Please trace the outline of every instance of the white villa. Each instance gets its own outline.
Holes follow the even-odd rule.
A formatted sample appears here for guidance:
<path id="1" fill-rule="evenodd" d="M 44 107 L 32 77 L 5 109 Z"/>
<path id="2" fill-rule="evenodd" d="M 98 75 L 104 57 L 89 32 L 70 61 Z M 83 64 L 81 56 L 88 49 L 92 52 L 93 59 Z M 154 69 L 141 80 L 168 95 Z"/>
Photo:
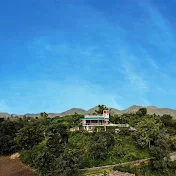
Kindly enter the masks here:
<path id="1" fill-rule="evenodd" d="M 101 127 L 101 126 L 105 128 L 105 132 L 106 131 L 106 127 L 108 126 L 121 127 L 129 127 L 129 124 L 115 124 L 109 123 L 109 110 L 104 110 L 102 115 L 85 115 L 84 118 L 82 118 L 80 119 L 83 127 L 85 130 L 90 131 L 90 132 L 94 130 L 95 127 Z"/>

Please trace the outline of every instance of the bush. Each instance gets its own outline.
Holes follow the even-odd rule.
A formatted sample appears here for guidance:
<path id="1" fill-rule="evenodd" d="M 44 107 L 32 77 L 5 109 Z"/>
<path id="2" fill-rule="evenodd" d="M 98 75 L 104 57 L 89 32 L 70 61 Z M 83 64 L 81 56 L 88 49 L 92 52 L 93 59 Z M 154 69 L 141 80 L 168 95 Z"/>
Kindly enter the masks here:
<path id="1" fill-rule="evenodd" d="M 19 130 L 14 140 L 16 144 L 16 146 L 19 150 L 26 149 L 30 149 L 35 145 L 36 145 L 41 142 L 44 138 L 44 129 L 39 127 L 40 126 L 36 123 L 30 123 L 26 125 L 21 129 Z"/>
<path id="2" fill-rule="evenodd" d="M 41 143 L 35 146 L 30 150 L 25 150 L 21 151 L 20 155 L 20 159 L 22 162 L 23 163 L 26 165 L 27 165 L 33 168 L 35 167 L 34 160 L 37 158 L 38 154 L 44 150 L 46 143 L 46 141 L 42 141 Z"/>
<path id="3" fill-rule="evenodd" d="M 134 174 L 136 175 L 134 176 L 141 176 L 141 174 L 143 171 L 144 170 L 148 167 L 149 167 L 149 163 L 147 162 L 143 162 L 139 164 L 127 165 L 121 165 L 113 167 L 113 170 L 118 171 L 124 172 L 128 172 Z"/>
<path id="4" fill-rule="evenodd" d="M 114 146 L 115 142 L 114 136 L 111 133 L 107 132 L 103 132 L 99 133 L 95 133 L 90 140 L 90 153 L 93 159 L 106 159 L 110 147 Z"/>
<path id="5" fill-rule="evenodd" d="M 131 132 L 130 134 L 129 128 L 120 128 L 119 135 L 126 136 L 130 136 Z"/>
<path id="6" fill-rule="evenodd" d="M 22 124 L 8 120 L 3 120 L 0 124 L 0 154 L 8 154 L 16 151 L 16 149 L 15 144 L 13 140 L 20 128 L 22 128 Z"/>
<path id="7" fill-rule="evenodd" d="M 34 167 L 37 171 L 37 174 L 40 176 L 53 176 L 53 174 L 52 174 L 55 169 L 55 161 L 56 159 L 54 155 L 53 155 L 49 152 L 48 151 L 46 147 L 44 150 L 39 152 L 37 156 L 35 158 L 33 162 L 34 163 Z"/>
<path id="8" fill-rule="evenodd" d="M 54 170 L 52 175 L 55 176 L 77 176 L 79 172 L 79 168 L 78 170 L 80 163 L 81 160 L 79 152 L 75 150 L 70 149 L 66 149 L 62 155 L 60 155 L 62 156 L 58 158 L 54 161 L 56 162 L 55 165 L 56 166 Z"/>
<path id="9" fill-rule="evenodd" d="M 136 154 L 135 152 L 132 152 L 128 153 L 126 156 L 125 154 L 124 160 L 129 161 L 127 160 L 131 161 L 139 159 Z"/>
<path id="10" fill-rule="evenodd" d="M 175 170 L 176 172 L 176 160 L 174 161 L 172 161 L 171 164 L 170 168 Z"/>
<path id="11" fill-rule="evenodd" d="M 118 166 L 114 166 L 113 169 L 115 171 L 126 172 L 133 173 L 131 170 L 131 166 L 129 165 L 123 165 L 125 166 L 120 165 Z"/>
<path id="12" fill-rule="evenodd" d="M 172 150 L 176 150 L 176 136 L 175 136 L 171 138 L 170 141 L 170 146 Z"/>

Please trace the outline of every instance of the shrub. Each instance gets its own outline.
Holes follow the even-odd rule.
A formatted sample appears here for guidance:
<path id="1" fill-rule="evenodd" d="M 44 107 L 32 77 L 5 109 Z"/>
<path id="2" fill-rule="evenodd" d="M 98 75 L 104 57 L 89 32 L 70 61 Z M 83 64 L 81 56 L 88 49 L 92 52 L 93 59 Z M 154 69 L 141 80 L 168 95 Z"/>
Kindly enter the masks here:
<path id="1" fill-rule="evenodd" d="M 131 161 L 139 159 L 136 154 L 135 152 L 131 152 L 129 153 L 126 155 L 125 155 L 124 159 L 127 160 Z"/>
<path id="2" fill-rule="evenodd" d="M 95 133 L 90 140 L 90 153 L 93 158 L 98 159 L 106 159 L 110 147 L 114 146 L 115 142 L 114 136 L 110 133 L 106 132 L 102 132 L 100 133 Z"/>
<path id="3" fill-rule="evenodd" d="M 131 166 L 129 165 L 123 165 L 125 166 L 120 165 L 118 166 L 114 166 L 113 169 L 114 171 L 118 171 L 125 172 L 133 173 L 131 170 Z"/>
<path id="4" fill-rule="evenodd" d="M 170 141 L 170 146 L 172 150 L 176 150 L 176 136 L 175 136 L 171 138 Z"/>
<path id="5" fill-rule="evenodd" d="M 175 170 L 176 170 L 176 160 L 171 162 L 171 166 L 170 167 Z"/>
<path id="6" fill-rule="evenodd" d="M 25 150 L 21 151 L 20 155 L 20 159 L 24 164 L 34 168 L 35 166 L 34 161 L 36 157 L 37 159 L 38 154 L 44 150 L 46 143 L 46 141 L 42 141 L 41 143 L 35 146 L 31 149 L 29 150 Z"/>
<path id="7" fill-rule="evenodd" d="M 13 140 L 20 128 L 22 128 L 22 124 L 20 123 L 15 122 L 8 120 L 3 120 L 0 124 L 0 154 L 8 154 L 14 152 L 15 152 L 16 149 L 15 144 Z"/>
<path id="8" fill-rule="evenodd" d="M 119 135 L 126 136 L 130 136 L 130 133 L 129 128 L 120 128 Z"/>
<path id="9" fill-rule="evenodd" d="M 14 140 L 16 144 L 16 147 L 20 149 L 20 150 L 25 149 L 30 149 L 35 145 L 36 145 L 41 142 L 44 138 L 44 129 L 39 127 L 37 123 L 31 123 L 26 125 L 21 129 L 19 130 Z"/>

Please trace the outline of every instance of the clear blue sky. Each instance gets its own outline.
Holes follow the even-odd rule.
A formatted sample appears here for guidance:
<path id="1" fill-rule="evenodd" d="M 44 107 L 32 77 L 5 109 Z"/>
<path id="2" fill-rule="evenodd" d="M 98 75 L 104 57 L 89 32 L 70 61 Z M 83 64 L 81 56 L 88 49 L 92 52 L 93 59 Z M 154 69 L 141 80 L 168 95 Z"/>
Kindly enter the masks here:
<path id="1" fill-rule="evenodd" d="M 123 109 L 134 104 L 147 106 L 152 105 L 159 107 L 163 107 L 176 108 L 175 102 L 176 98 L 176 22 L 175 18 L 176 14 L 175 10 L 176 4 L 176 0 L 108 0 L 10 0 L 0 1 L 0 112 L 19 113 L 21 114 L 29 112 L 59 112 L 64 111 L 70 108 L 77 107 L 88 109 L 99 104 L 105 104 L 109 107 Z"/>

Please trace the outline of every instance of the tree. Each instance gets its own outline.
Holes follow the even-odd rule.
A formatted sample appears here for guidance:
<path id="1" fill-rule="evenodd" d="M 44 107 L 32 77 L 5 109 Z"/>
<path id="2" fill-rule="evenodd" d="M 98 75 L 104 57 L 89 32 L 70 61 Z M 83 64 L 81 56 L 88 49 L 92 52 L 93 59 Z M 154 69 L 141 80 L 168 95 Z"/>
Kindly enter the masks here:
<path id="1" fill-rule="evenodd" d="M 96 114 L 103 114 L 103 110 L 108 110 L 108 108 L 104 105 L 98 105 L 98 110 L 95 110 Z"/>
<path id="2" fill-rule="evenodd" d="M 110 122 L 115 124 L 117 120 L 116 120 L 118 115 L 114 114 L 116 115 L 111 115 L 110 119 L 109 120 Z"/>
<path id="3" fill-rule="evenodd" d="M 34 160 L 33 163 L 34 161 L 34 167 L 36 170 L 38 175 L 41 176 L 55 176 L 52 174 L 55 169 L 56 165 L 55 167 L 55 162 L 56 158 L 55 155 L 53 155 L 49 152 L 47 148 L 46 148 L 43 150 L 38 152 L 38 154 Z"/>
<path id="4" fill-rule="evenodd" d="M 79 152 L 75 150 L 69 149 L 65 149 L 63 153 L 59 156 L 56 156 L 50 153 L 46 147 L 42 152 L 40 152 L 34 160 L 34 167 L 36 170 L 38 175 L 41 176 L 45 175 L 46 176 L 77 176 L 79 171 L 80 158 L 81 158 Z"/>
<path id="5" fill-rule="evenodd" d="M 83 118 L 85 116 L 75 113 L 76 114 L 72 115 L 71 124 L 72 127 L 79 126 L 80 122 L 81 122 L 80 119 L 81 118 Z"/>
<path id="6" fill-rule="evenodd" d="M 35 161 L 36 158 L 42 153 L 43 153 L 46 148 L 46 140 L 43 140 L 42 142 L 37 145 L 33 146 L 32 149 L 28 150 L 24 150 L 20 151 L 20 161 L 26 165 L 30 166 L 32 168 L 36 168 Z"/>
<path id="7" fill-rule="evenodd" d="M 66 126 L 65 126 L 61 124 L 53 124 L 53 125 L 49 127 L 49 129 L 51 133 L 48 135 L 48 139 L 46 143 L 46 146 L 50 152 L 51 153 L 54 155 L 58 156 L 56 157 L 60 156 L 61 153 L 65 150 L 66 146 L 66 145 L 68 142 L 68 135 Z"/>
<path id="8" fill-rule="evenodd" d="M 155 137 L 153 141 L 153 145 L 150 150 L 150 153 L 152 157 L 151 163 L 152 161 L 152 167 L 156 170 L 162 173 L 167 173 L 168 169 L 168 168 L 170 165 L 170 158 L 169 151 L 168 138 L 165 132 L 164 132 L 160 130 Z"/>
<path id="9" fill-rule="evenodd" d="M 173 119 L 172 121 L 173 117 L 172 116 L 164 114 L 164 115 L 160 117 L 162 118 L 160 118 L 162 122 L 165 126 L 169 126 L 172 127 L 173 125 Z"/>
<path id="10" fill-rule="evenodd" d="M 57 134 L 53 134 L 49 135 L 48 141 L 47 141 L 46 145 L 48 149 L 48 151 L 54 155 L 59 156 L 60 156 L 60 155 L 64 150 L 65 149 L 67 140 L 65 140 L 60 133 L 55 133 Z"/>
<path id="11" fill-rule="evenodd" d="M 176 136 L 174 136 L 170 138 L 170 143 L 169 141 L 170 145 L 170 146 L 172 150 L 176 150 Z"/>
<path id="12" fill-rule="evenodd" d="M 45 112 L 41 112 L 40 115 L 42 118 L 47 118 L 48 116 L 49 115 Z"/>
<path id="13" fill-rule="evenodd" d="M 47 175 L 48 176 L 72 176 L 77 175 L 78 171 L 78 165 L 80 161 L 80 156 L 77 151 L 69 149 L 67 128 L 62 124 L 56 123 L 58 122 L 53 122 L 53 124 L 47 129 L 51 132 L 48 133 L 48 138 L 46 142 L 46 146 L 45 146 L 44 150 L 40 151 L 37 156 L 34 160 L 34 166 L 39 176 Z"/>
<path id="14" fill-rule="evenodd" d="M 157 122 L 154 118 L 149 118 L 151 119 L 145 119 L 141 121 L 135 126 L 136 130 L 133 134 L 133 138 L 135 139 L 137 144 L 138 144 L 138 146 L 142 148 L 146 148 L 148 144 L 149 149 L 151 145 L 152 140 L 153 142 L 154 137 L 156 134 L 160 129 L 161 124 Z"/>
<path id="15" fill-rule="evenodd" d="M 127 115 L 125 114 L 121 115 L 115 114 L 116 115 L 111 115 L 110 118 L 110 122 L 116 124 L 123 124 L 127 123 L 129 118 L 125 116 Z"/>
<path id="16" fill-rule="evenodd" d="M 147 109 L 145 108 L 141 108 L 135 113 L 141 117 L 146 115 L 147 113 Z"/>
<path id="17" fill-rule="evenodd" d="M 4 118 L 0 118 L 0 123 L 4 121 Z"/>
<path id="18" fill-rule="evenodd" d="M 23 128 L 18 131 L 17 135 L 14 140 L 16 144 L 16 146 L 20 149 L 30 149 L 35 145 L 42 141 L 44 138 L 44 130 L 41 126 L 40 128 L 37 123 L 28 123 L 30 124 L 26 124 Z"/>
<path id="19" fill-rule="evenodd" d="M 0 154 L 7 154 L 13 152 L 15 149 L 15 145 L 13 140 L 16 135 L 16 134 L 21 127 L 22 129 L 22 124 L 8 120 L 5 120 L 0 123 Z"/>
<path id="20" fill-rule="evenodd" d="M 114 146 L 115 142 L 114 138 L 112 134 L 107 132 L 102 132 L 100 133 L 95 133 L 90 140 L 90 153 L 94 160 L 95 159 L 105 159 L 107 157 L 108 151 L 110 147 Z"/>
<path id="21" fill-rule="evenodd" d="M 80 153 L 78 151 L 70 149 L 66 149 L 62 155 L 61 156 L 61 157 L 56 159 L 56 167 L 52 175 L 55 176 L 77 176 L 79 172 L 79 168 L 78 170 L 80 163 Z"/>

